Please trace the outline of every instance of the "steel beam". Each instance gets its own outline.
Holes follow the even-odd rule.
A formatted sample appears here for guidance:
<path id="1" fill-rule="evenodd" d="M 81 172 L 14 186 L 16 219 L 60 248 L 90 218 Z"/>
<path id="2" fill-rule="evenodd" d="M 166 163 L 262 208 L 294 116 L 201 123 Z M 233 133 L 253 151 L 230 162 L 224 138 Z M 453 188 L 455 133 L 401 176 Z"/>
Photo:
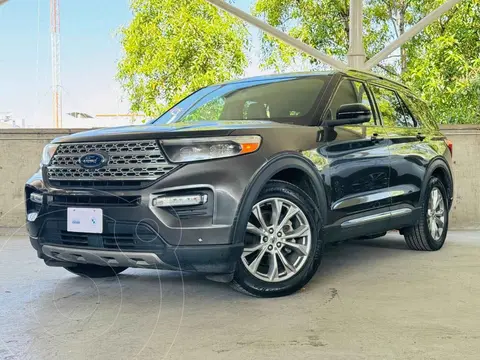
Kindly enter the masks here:
<path id="1" fill-rule="evenodd" d="M 435 21 L 442 15 L 462 0 L 448 0 L 443 4 L 435 10 L 433 11 L 408 30 L 402 35 L 388 45 L 382 50 L 365 63 L 364 68 L 366 69 L 370 69 L 378 64 L 387 57 L 394 51 L 402 45 L 420 32 L 426 27 L 431 24 Z"/>
<path id="2" fill-rule="evenodd" d="M 222 0 L 205 0 L 210 3 L 240 19 L 258 28 L 274 37 L 291 46 L 325 63 L 337 69 L 343 69 L 347 68 L 347 65 L 340 61 L 319 51 L 316 49 L 282 32 L 259 19 L 229 4 Z"/>
<path id="3" fill-rule="evenodd" d="M 347 56 L 348 61 L 348 65 L 353 68 L 361 69 L 365 66 L 366 55 L 364 47 L 363 36 L 363 0 L 350 0 L 350 6 L 349 39 L 349 48 Z"/>

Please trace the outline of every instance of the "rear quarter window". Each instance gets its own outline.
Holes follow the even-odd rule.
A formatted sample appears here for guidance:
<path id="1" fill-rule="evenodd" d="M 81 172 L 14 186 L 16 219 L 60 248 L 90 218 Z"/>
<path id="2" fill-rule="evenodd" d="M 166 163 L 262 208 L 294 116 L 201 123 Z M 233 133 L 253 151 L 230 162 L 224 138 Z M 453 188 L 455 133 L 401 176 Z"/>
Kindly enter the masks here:
<path id="1" fill-rule="evenodd" d="M 414 117 L 418 124 L 418 126 L 424 126 L 432 128 L 438 129 L 438 125 L 432 113 L 431 112 L 427 103 L 421 100 L 410 94 L 401 92 L 403 93 L 398 93 Z"/>

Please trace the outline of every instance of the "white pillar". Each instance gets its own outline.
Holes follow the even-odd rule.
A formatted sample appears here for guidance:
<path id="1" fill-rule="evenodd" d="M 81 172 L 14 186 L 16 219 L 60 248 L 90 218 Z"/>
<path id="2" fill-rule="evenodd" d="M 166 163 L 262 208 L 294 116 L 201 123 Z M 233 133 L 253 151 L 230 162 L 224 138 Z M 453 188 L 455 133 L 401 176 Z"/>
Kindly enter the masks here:
<path id="1" fill-rule="evenodd" d="M 350 0 L 349 29 L 349 49 L 347 54 L 348 64 L 351 67 L 357 69 L 362 69 L 365 63 L 366 57 L 363 40 L 363 0 Z"/>

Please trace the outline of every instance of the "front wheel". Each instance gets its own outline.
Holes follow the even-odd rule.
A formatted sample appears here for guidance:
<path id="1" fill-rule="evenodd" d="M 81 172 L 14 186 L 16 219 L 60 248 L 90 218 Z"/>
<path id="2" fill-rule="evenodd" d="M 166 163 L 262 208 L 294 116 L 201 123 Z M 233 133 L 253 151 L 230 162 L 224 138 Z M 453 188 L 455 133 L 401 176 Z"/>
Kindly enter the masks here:
<path id="1" fill-rule="evenodd" d="M 443 184 L 438 178 L 432 177 L 428 182 L 424 197 L 422 200 L 422 213 L 419 222 L 414 226 L 404 229 L 404 234 L 407 246 L 411 249 L 425 251 L 434 251 L 439 250 L 443 246 L 447 236 L 449 219 L 447 193 Z"/>
<path id="2" fill-rule="evenodd" d="M 244 251 L 238 262 L 232 285 L 237 289 L 250 295 L 261 297 L 277 297 L 291 294 L 302 288 L 312 277 L 319 266 L 323 247 L 322 240 L 319 235 L 321 224 L 321 218 L 317 207 L 310 197 L 299 188 L 292 184 L 281 181 L 270 181 L 262 191 L 251 211 L 250 218 L 246 230 Z"/>

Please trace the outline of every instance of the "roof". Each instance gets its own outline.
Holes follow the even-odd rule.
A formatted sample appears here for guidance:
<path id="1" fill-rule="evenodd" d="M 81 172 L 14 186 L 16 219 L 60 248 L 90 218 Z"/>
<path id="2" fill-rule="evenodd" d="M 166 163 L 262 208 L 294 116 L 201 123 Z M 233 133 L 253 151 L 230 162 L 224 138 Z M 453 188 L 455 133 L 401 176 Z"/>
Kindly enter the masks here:
<path id="1" fill-rule="evenodd" d="M 274 74 L 265 75 L 234 80 L 222 83 L 221 85 L 227 84 L 238 83 L 253 81 L 259 81 L 273 79 L 283 79 L 303 77 L 314 76 L 331 76 L 337 74 L 343 74 L 359 78 L 365 80 L 382 80 L 387 81 L 403 88 L 408 89 L 405 85 L 401 83 L 384 76 L 380 75 L 367 71 L 358 70 L 354 69 L 348 69 L 344 71 L 337 70 L 333 71 L 323 71 L 301 72 L 297 72 Z"/>
<path id="2" fill-rule="evenodd" d="M 299 77 L 318 76 L 324 76 L 333 75 L 340 72 L 338 71 L 321 71 L 317 72 L 295 72 L 285 73 L 271 74 L 258 76 L 239 79 L 228 81 L 221 84 L 221 85 L 228 84 L 245 82 L 254 81 L 259 81 L 273 79 L 278 79 L 295 78 Z"/>

